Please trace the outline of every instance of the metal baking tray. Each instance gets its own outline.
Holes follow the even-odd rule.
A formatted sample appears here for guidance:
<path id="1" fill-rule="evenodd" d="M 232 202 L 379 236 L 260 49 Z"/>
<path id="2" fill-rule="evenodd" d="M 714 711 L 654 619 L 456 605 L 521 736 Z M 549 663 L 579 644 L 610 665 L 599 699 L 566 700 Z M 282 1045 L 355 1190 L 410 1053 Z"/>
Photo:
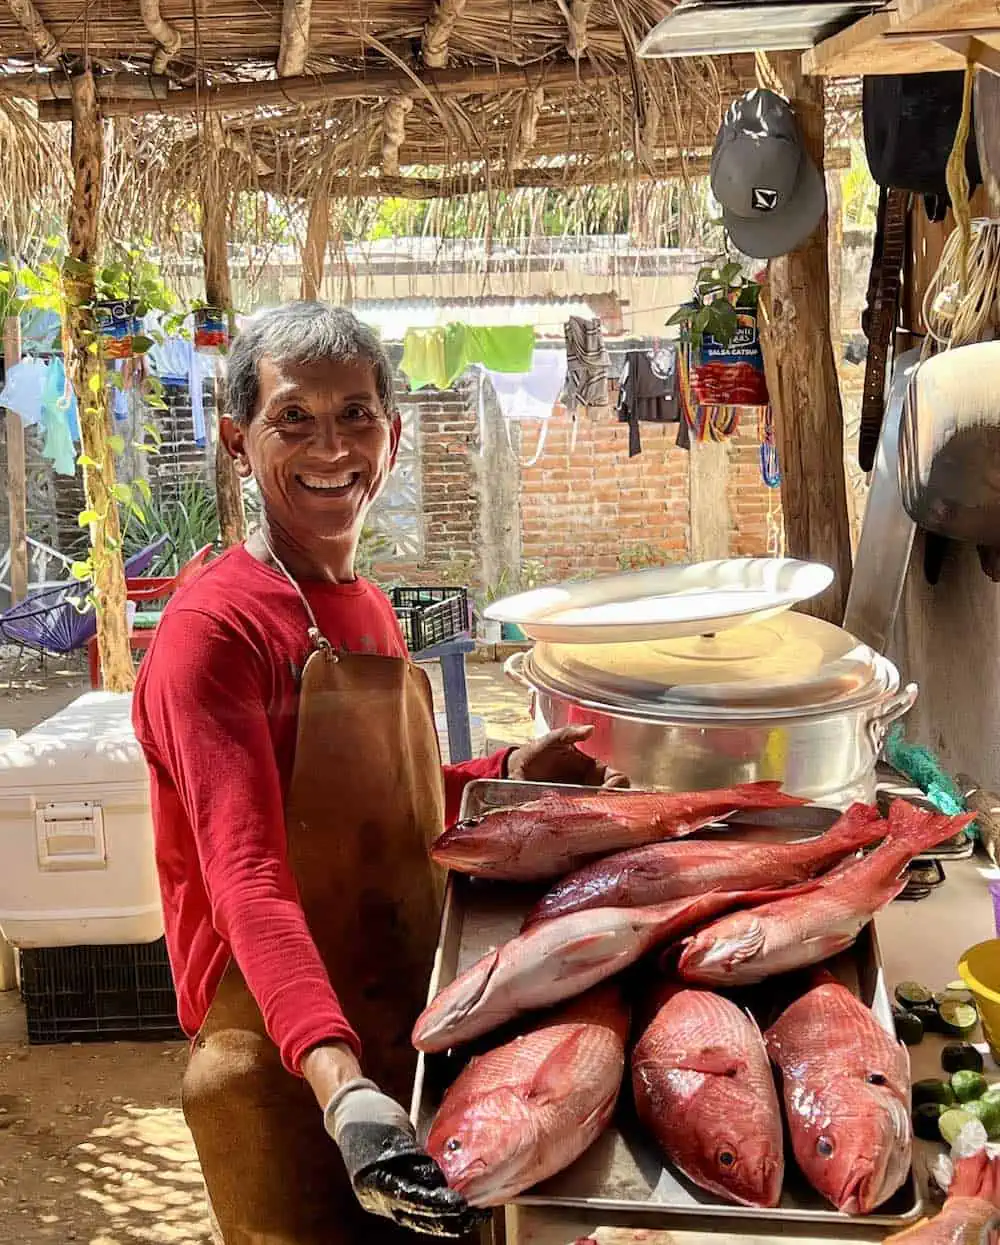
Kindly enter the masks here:
<path id="1" fill-rule="evenodd" d="M 839 1213 L 808 1185 L 789 1155 L 781 1205 L 768 1209 L 735 1206 L 695 1187 L 666 1163 L 635 1117 L 626 1074 L 621 1101 L 610 1129 L 568 1169 L 516 1198 L 514 1205 L 569 1212 L 592 1212 L 608 1227 L 662 1227 L 665 1216 L 679 1229 L 681 1217 L 696 1221 L 748 1220 L 763 1224 L 800 1222 L 861 1231 L 875 1227 L 901 1227 L 920 1219 L 924 1206 L 912 1170 L 903 1187 L 876 1214 L 852 1217 Z M 487 951 L 517 934 L 525 914 L 545 888 L 492 882 L 450 874 L 440 935 L 428 996 L 429 1000 Z M 874 924 L 869 924 L 851 949 L 826 964 L 829 969 L 864 1000 L 887 1030 L 894 1033 L 891 1003 L 884 978 Z M 471 1056 L 506 1036 L 493 1034 L 475 1043 L 441 1054 L 419 1055 L 410 1115 L 420 1137 L 425 1138 L 445 1091 Z M 824 831 L 841 814 L 836 810 L 811 807 L 742 816 L 735 832 L 742 839 L 790 839 Z M 463 819 L 539 797 L 542 790 L 579 793 L 580 788 L 479 779 L 466 788 L 461 813 Z M 765 1004 L 777 1008 L 795 995 L 779 999 L 771 986 L 761 985 L 739 996 L 766 1024 Z"/>

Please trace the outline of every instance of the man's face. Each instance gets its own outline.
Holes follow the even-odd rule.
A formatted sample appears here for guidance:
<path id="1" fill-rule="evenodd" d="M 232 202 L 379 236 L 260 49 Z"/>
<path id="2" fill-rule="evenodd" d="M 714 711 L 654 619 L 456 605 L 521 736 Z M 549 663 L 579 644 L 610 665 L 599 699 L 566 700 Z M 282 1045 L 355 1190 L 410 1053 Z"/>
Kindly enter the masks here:
<path id="1" fill-rule="evenodd" d="M 251 420 L 244 426 L 225 419 L 222 436 L 242 478 L 256 478 L 270 528 L 302 552 L 320 552 L 325 542 L 340 544 L 359 535 L 365 512 L 380 493 L 394 464 L 400 429 L 398 414 L 385 412 L 378 394 L 374 367 L 366 361 L 345 362 L 279 363 L 264 357 L 259 366 L 259 394 Z"/>

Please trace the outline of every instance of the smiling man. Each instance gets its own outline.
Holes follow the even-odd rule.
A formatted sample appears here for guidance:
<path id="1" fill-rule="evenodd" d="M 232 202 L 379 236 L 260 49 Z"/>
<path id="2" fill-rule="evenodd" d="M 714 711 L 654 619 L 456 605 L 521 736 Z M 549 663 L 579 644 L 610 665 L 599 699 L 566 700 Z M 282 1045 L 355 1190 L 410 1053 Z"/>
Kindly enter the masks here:
<path id="1" fill-rule="evenodd" d="M 377 339 L 347 311 L 313 303 L 293 303 L 255 316 L 234 343 L 227 366 L 228 410 L 220 432 L 242 478 L 255 478 L 263 504 L 262 526 L 242 547 L 227 551 L 170 602 L 140 673 L 134 703 L 134 726 L 147 756 L 166 932 L 182 1025 L 194 1040 L 182 1096 L 224 1245 L 390 1245 L 418 1231 L 456 1237 L 468 1233 L 476 1218 L 417 1144 L 404 1111 L 416 1065 L 409 1034 L 425 998 L 436 941 L 442 885 L 426 847 L 456 814 L 464 784 L 479 776 L 592 783 L 622 781 L 576 748 L 589 729 L 571 727 L 507 754 L 441 769 L 427 676 L 410 662 L 392 607 L 377 588 L 354 575 L 354 559 L 365 515 L 393 469 L 400 431 L 390 364 Z"/>

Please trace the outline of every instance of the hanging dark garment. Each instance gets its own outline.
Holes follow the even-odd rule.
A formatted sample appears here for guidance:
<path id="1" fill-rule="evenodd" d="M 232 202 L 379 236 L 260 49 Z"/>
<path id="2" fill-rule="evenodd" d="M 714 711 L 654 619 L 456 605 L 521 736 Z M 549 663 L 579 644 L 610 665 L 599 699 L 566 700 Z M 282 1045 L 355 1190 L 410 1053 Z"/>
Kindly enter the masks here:
<path id="1" fill-rule="evenodd" d="M 676 348 L 670 344 L 653 350 L 631 351 L 626 354 L 621 378 L 616 411 L 619 421 L 629 424 L 629 458 L 634 457 L 641 452 L 640 423 L 682 423 L 680 416 L 679 383 Z M 681 444 L 680 432 L 677 444 Z"/>

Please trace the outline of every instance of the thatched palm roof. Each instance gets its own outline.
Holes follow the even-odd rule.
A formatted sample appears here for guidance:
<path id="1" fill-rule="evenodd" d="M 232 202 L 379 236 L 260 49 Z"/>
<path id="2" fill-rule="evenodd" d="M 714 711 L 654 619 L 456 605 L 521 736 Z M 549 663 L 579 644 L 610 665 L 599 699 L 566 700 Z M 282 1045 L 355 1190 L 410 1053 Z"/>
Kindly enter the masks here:
<path id="1" fill-rule="evenodd" d="M 636 177 L 660 178 L 700 170 L 727 101 L 753 82 L 753 61 L 748 57 L 682 62 L 638 61 L 637 42 L 670 8 L 661 0 L 197 0 L 13 0 L 0 6 L 0 44 L 9 74 L 0 90 L 35 96 L 43 121 L 67 117 L 65 72 L 83 56 L 108 75 L 100 87 L 106 116 L 173 117 L 174 166 L 203 163 L 205 117 L 219 118 L 211 142 L 240 156 L 237 175 L 245 184 L 285 192 L 307 192 L 321 172 L 337 193 L 389 189 L 419 195 L 502 185 L 555 185 Z M 393 180 L 405 169 L 423 171 L 413 186 L 396 187 Z"/>

